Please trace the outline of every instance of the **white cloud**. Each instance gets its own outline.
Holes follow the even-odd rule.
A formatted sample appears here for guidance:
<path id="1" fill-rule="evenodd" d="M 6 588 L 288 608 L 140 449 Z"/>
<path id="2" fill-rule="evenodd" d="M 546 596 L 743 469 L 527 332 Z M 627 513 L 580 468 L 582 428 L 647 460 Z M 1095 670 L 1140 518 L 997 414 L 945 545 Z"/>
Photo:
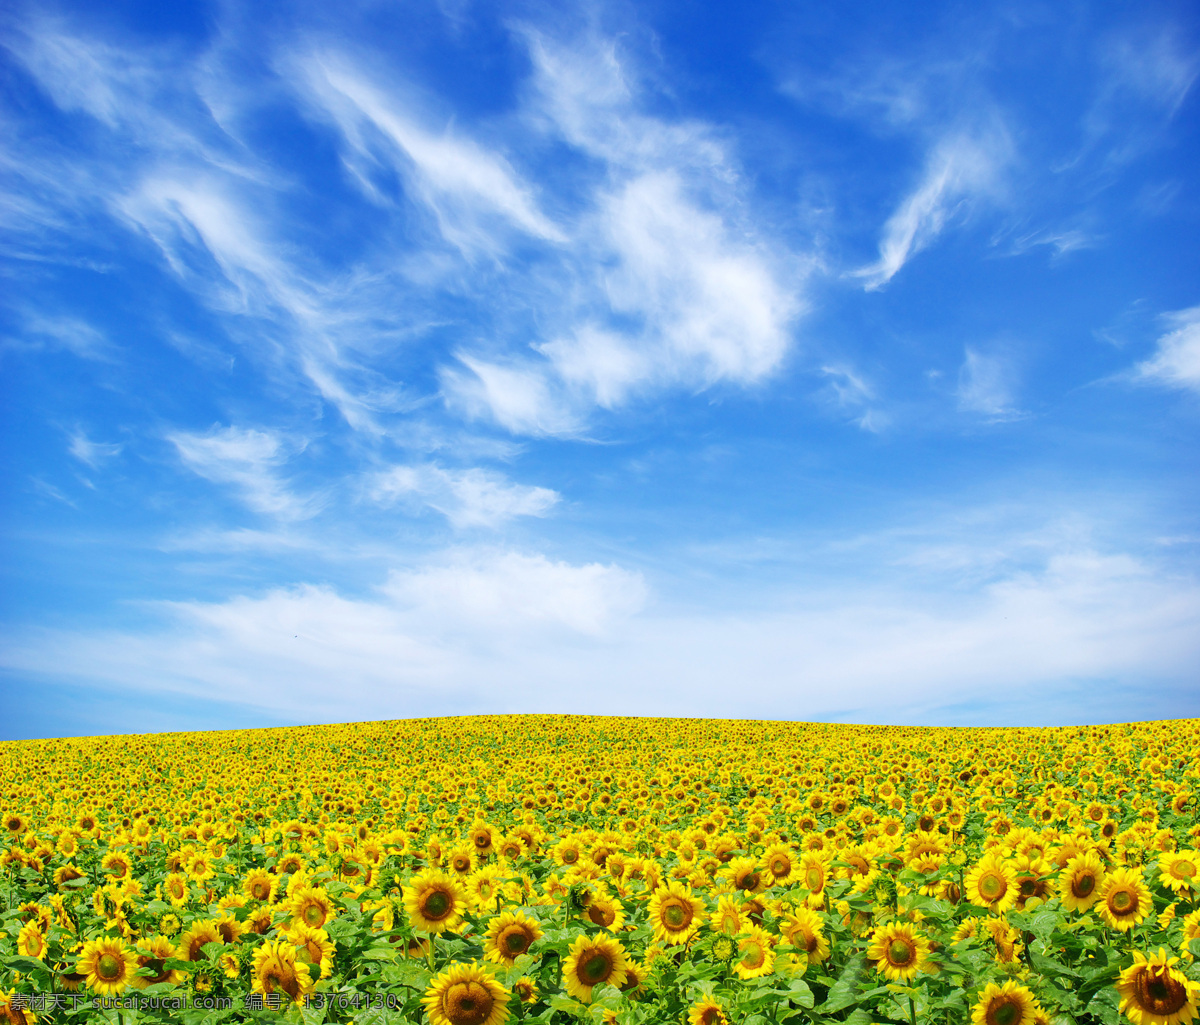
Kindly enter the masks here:
<path id="1" fill-rule="evenodd" d="M 1150 359 L 1138 364 L 1135 369 L 1135 378 L 1174 387 L 1200 392 L 1200 306 L 1164 315 L 1164 319 L 1171 329 L 1157 339 L 1157 350 Z"/>
<path id="2" fill-rule="evenodd" d="M 385 504 L 408 498 L 414 499 L 443 514 L 457 528 L 484 527 L 495 528 L 517 516 L 545 516 L 560 499 L 558 493 L 548 488 L 511 484 L 503 474 L 479 468 L 448 470 L 434 464 L 411 466 L 396 466 L 373 476 L 369 490 L 373 500 Z"/>
<path id="3" fill-rule="evenodd" d="M 350 150 L 346 155 L 347 164 L 357 171 L 357 180 L 374 199 L 382 198 L 370 178 L 369 167 L 380 159 L 379 147 L 371 144 L 374 137 L 386 138 L 393 146 L 390 163 L 411 181 L 416 192 L 436 215 L 445 239 L 468 253 L 480 250 L 495 254 L 504 248 L 487 223 L 488 216 L 499 216 L 521 230 L 540 239 L 561 243 L 568 238 L 538 207 L 532 191 L 504 157 L 473 140 L 447 130 L 438 133 L 425 128 L 389 94 L 351 66 L 351 62 L 333 55 L 295 59 L 308 89 L 308 96 L 337 126 Z"/>
<path id="4" fill-rule="evenodd" d="M 615 566 L 572 564 L 514 552 L 453 551 L 433 564 L 393 572 L 378 595 L 351 599 L 326 586 L 308 585 L 215 603 L 167 605 L 168 625 L 140 633 L 27 631 L 0 646 L 9 668 L 83 682 L 179 691 L 255 705 L 306 721 L 508 710 L 788 718 L 937 719 L 939 709 L 960 705 L 984 706 L 1037 689 L 1040 709 L 1088 684 L 1088 705 L 1076 710 L 1077 721 L 1133 717 L 1117 688 L 1186 689 L 1200 660 L 1200 580 L 1052 531 L 1036 539 L 999 540 L 1000 552 L 954 553 L 930 567 L 923 537 L 910 544 L 914 559 L 903 560 L 903 546 L 856 581 L 777 590 L 752 608 L 736 608 L 725 589 L 704 608 L 691 599 L 687 609 L 648 604 L 641 575 Z M 943 586 L 947 571 L 975 581 L 963 589 Z M 927 589 L 910 575 L 925 567 Z M 907 578 L 886 567 L 900 562 Z"/>
<path id="5" fill-rule="evenodd" d="M 721 380 L 749 386 L 778 370 L 792 342 L 792 324 L 804 305 L 799 293 L 807 268 L 800 260 L 782 255 L 753 230 L 736 168 L 710 126 L 689 122 L 669 122 L 640 113 L 638 91 L 613 44 L 590 37 L 570 45 L 525 29 L 535 72 L 529 117 L 596 162 L 604 174 L 586 178 L 572 258 L 562 257 L 563 276 L 546 302 L 562 309 L 548 339 L 531 343 L 535 356 L 519 351 L 503 360 L 476 351 L 458 354 L 472 375 L 454 367 L 443 375 L 444 393 L 452 404 L 520 433 L 578 433 L 593 407 L 612 409 L 631 399 L 666 387 L 707 387 Z"/>
<path id="6" fill-rule="evenodd" d="M 899 206 L 885 224 L 879 246 L 880 259 L 875 263 L 852 273 L 862 279 L 867 290 L 876 290 L 886 285 L 912 256 L 929 246 L 951 220 L 963 212 L 971 200 L 997 194 L 1001 170 L 1010 157 L 1007 137 L 1002 131 L 994 130 L 983 136 L 955 135 L 943 139 L 929 155 L 923 177 L 916 188 Z"/>
<path id="7" fill-rule="evenodd" d="M 209 481 L 233 488 L 246 505 L 258 512 L 283 519 L 303 519 L 315 514 L 319 505 L 314 497 L 302 497 L 291 491 L 278 472 L 296 446 L 276 433 L 230 426 L 225 428 L 215 427 L 206 434 L 176 432 L 167 436 L 189 469 Z"/>
<path id="8" fill-rule="evenodd" d="M 122 450 L 123 446 L 118 443 L 92 441 L 82 430 L 76 430 L 71 433 L 69 451 L 74 457 L 94 470 L 99 469 L 104 462 L 117 456 Z"/>
<path id="9" fill-rule="evenodd" d="M 964 361 L 959 371 L 957 391 L 958 406 L 961 411 L 981 414 L 993 420 L 1010 420 L 1023 415 L 1015 404 L 1017 382 L 1017 373 L 1011 357 L 998 353 L 986 353 L 971 347 L 966 347 Z"/>

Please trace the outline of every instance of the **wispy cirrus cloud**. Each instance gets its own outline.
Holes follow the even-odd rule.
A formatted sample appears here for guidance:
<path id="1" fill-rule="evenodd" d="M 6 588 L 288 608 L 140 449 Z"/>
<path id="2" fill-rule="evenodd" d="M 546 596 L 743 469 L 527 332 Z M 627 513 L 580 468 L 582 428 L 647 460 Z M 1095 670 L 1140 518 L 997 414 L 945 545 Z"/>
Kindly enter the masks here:
<path id="1" fill-rule="evenodd" d="M 1158 338 L 1156 352 L 1148 359 L 1136 365 L 1133 379 L 1192 391 L 1200 392 L 1200 306 L 1187 309 L 1163 315 L 1162 319 L 1170 329 Z"/>
<path id="2" fill-rule="evenodd" d="M 885 223 L 879 245 L 879 260 L 851 273 L 861 279 L 866 290 L 877 290 L 886 285 L 913 256 L 929 246 L 954 219 L 969 212 L 971 204 L 981 199 L 993 199 L 1000 193 L 1003 167 L 1011 160 L 1011 146 L 1005 132 L 996 129 L 984 136 L 954 135 L 940 141 L 929 154 L 920 182 L 904 199 Z"/>
<path id="3" fill-rule="evenodd" d="M 964 352 L 964 358 L 959 370 L 956 393 L 960 411 L 982 415 L 994 422 L 1023 418 L 1024 414 L 1017 406 L 1018 370 L 1012 355 L 996 348 L 989 351 L 968 345 Z"/>
<path id="4" fill-rule="evenodd" d="M 286 520 L 295 520 L 309 518 L 319 510 L 319 496 L 300 494 L 292 490 L 280 471 L 292 454 L 304 446 L 275 432 L 230 426 L 215 427 L 207 433 L 175 432 L 167 436 L 185 465 L 196 474 L 213 483 L 231 488 L 248 507 L 261 514 Z"/>
<path id="5" fill-rule="evenodd" d="M 556 491 L 542 487 L 513 484 L 501 473 L 480 468 L 447 469 L 435 464 L 395 466 L 372 476 L 368 489 L 371 499 L 382 504 L 408 501 L 429 507 L 444 515 L 457 528 L 485 527 L 494 528 L 518 516 L 545 517 L 561 497 Z"/>
<path id="6" fill-rule="evenodd" d="M 88 437 L 82 429 L 77 428 L 70 433 L 70 441 L 69 450 L 70 454 L 93 470 L 97 470 L 107 462 L 120 454 L 124 447 L 121 443 L 96 441 Z"/>
<path id="7" fill-rule="evenodd" d="M 422 124 L 402 97 L 377 84 L 354 67 L 355 62 L 333 53 L 292 57 L 288 62 L 306 88 L 306 98 L 335 124 L 346 144 L 342 157 L 367 195 L 377 202 L 386 202 L 384 194 L 374 183 L 378 166 L 403 176 L 424 204 L 434 213 L 444 238 L 469 257 L 481 252 L 498 257 L 503 247 L 489 222 L 499 218 L 523 232 L 549 242 L 566 243 L 566 235 L 538 207 L 533 188 L 523 180 L 504 156 L 447 127 L 437 131 Z"/>

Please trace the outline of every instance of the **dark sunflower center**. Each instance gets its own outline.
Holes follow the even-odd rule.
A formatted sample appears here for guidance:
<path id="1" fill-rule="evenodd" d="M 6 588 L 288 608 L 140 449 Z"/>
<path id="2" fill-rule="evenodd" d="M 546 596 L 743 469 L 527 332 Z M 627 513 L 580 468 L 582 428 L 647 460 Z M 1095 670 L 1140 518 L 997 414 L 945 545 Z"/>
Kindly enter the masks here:
<path id="1" fill-rule="evenodd" d="M 906 966 L 912 960 L 914 952 L 913 947 L 906 941 L 902 939 L 894 939 L 889 946 L 888 951 L 888 960 L 894 966 Z"/>
<path id="2" fill-rule="evenodd" d="M 473 980 L 454 984 L 448 989 L 443 1005 L 443 1014 L 454 1025 L 481 1025 L 490 1015 L 494 1002 L 494 998 L 488 989 L 477 981 Z"/>
<path id="3" fill-rule="evenodd" d="M 598 904 L 592 904 L 588 909 L 587 913 L 590 920 L 594 923 L 603 926 L 610 926 L 615 919 L 615 914 L 610 910 Z"/>
<path id="4" fill-rule="evenodd" d="M 790 867 L 788 863 L 782 859 L 776 859 L 771 864 L 771 870 L 774 875 L 781 876 L 786 875 Z"/>
<path id="5" fill-rule="evenodd" d="M 1119 890 L 1114 893 L 1110 899 L 1110 908 L 1118 913 L 1128 913 L 1137 905 L 1134 896 L 1131 892 L 1124 890 Z"/>
<path id="6" fill-rule="evenodd" d="M 1022 1009 L 1019 1003 L 1006 997 L 1002 997 L 991 1003 L 987 1017 L 988 1025 L 1016 1025 L 1022 1015 Z"/>
<path id="7" fill-rule="evenodd" d="M 451 907 L 450 895 L 440 890 L 427 895 L 424 902 L 423 912 L 427 918 L 438 920 L 448 915 Z"/>
<path id="8" fill-rule="evenodd" d="M 107 981 L 118 979 L 122 975 L 123 962 L 113 954 L 105 953 L 98 959 L 96 967 L 96 974 L 101 978 Z"/>
<path id="9" fill-rule="evenodd" d="M 1144 970 L 1136 976 L 1135 993 L 1139 1007 L 1143 1010 L 1167 1018 L 1180 1010 L 1188 1001 L 1187 989 L 1163 969 L 1155 970 Z"/>
<path id="10" fill-rule="evenodd" d="M 1072 881 L 1071 889 L 1074 896 L 1079 897 L 1086 897 L 1090 895 L 1095 888 L 1096 882 L 1095 876 L 1089 873 L 1078 877 Z"/>
<path id="11" fill-rule="evenodd" d="M 1003 878 L 994 874 L 989 874 L 984 876 L 980 879 L 979 888 L 980 893 L 990 902 L 999 899 L 1004 893 L 1006 889 L 1006 884 Z"/>
<path id="12" fill-rule="evenodd" d="M 164 970 L 164 962 L 160 959 L 141 959 L 140 967 L 148 968 L 156 974 L 146 980 L 152 984 L 165 981 L 170 973 Z"/>
<path id="13" fill-rule="evenodd" d="M 673 902 L 663 906 L 662 921 L 669 929 L 678 930 L 686 927 L 692 918 L 691 909 L 677 902 Z"/>
<path id="14" fill-rule="evenodd" d="M 583 961 L 581 976 L 591 985 L 595 985 L 607 978 L 611 974 L 612 964 L 607 955 L 601 951 L 594 951 Z"/>
<path id="15" fill-rule="evenodd" d="M 1024 896 L 1028 897 L 1034 895 L 1037 891 L 1037 880 L 1032 877 L 1024 877 L 1020 883 L 1020 893 Z"/>
<path id="16" fill-rule="evenodd" d="M 304 910 L 302 917 L 307 924 L 312 927 L 318 927 L 323 924 L 325 917 L 324 911 L 319 905 L 313 904 L 309 904 Z"/>
<path id="17" fill-rule="evenodd" d="M 762 964 L 765 958 L 764 950 L 758 941 L 752 940 L 743 946 L 744 954 L 740 963 L 745 967 L 750 968 L 755 968 Z"/>
<path id="18" fill-rule="evenodd" d="M 579 856 L 578 852 L 574 850 L 567 850 L 563 855 L 563 861 L 567 864 L 573 864 L 578 860 Z"/>
<path id="19" fill-rule="evenodd" d="M 530 937 L 523 930 L 515 929 L 507 933 L 504 938 L 504 944 L 509 953 L 516 955 L 525 951 L 530 943 Z"/>

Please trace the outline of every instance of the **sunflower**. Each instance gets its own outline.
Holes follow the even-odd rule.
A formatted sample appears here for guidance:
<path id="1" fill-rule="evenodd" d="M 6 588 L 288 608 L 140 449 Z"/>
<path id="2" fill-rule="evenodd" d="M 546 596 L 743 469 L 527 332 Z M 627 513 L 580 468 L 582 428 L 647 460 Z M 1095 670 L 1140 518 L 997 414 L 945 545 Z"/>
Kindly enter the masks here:
<path id="1" fill-rule="evenodd" d="M 311 928 L 323 928 L 334 915 L 333 903 L 327 892 L 321 887 L 302 886 L 291 895 L 287 909 L 293 922 L 301 923 Z"/>
<path id="2" fill-rule="evenodd" d="M 1190 959 L 1194 958 L 1189 946 L 1190 942 L 1200 939 L 1200 911 L 1193 911 L 1182 919 L 1183 931 L 1181 942 L 1181 951 Z"/>
<path id="3" fill-rule="evenodd" d="M 266 995 L 277 993 L 287 996 L 297 1007 L 302 1006 L 305 996 L 313 990 L 309 966 L 303 963 L 297 963 L 295 948 L 285 940 L 269 940 L 255 950 L 252 963 L 252 991 Z"/>
<path id="4" fill-rule="evenodd" d="M 1184 850 L 1162 854 L 1158 859 L 1159 881 L 1181 896 L 1187 896 L 1190 891 L 1200 885 L 1200 852 Z"/>
<path id="5" fill-rule="evenodd" d="M 972 904 L 989 908 L 997 913 L 1003 913 L 1012 907 L 1019 894 L 1015 878 L 1011 868 L 1002 857 L 992 850 L 983 857 L 979 863 L 967 876 L 965 880 L 967 895 Z"/>
<path id="6" fill-rule="evenodd" d="M 738 959 L 734 964 L 734 971 L 742 980 L 768 975 L 773 971 L 775 955 L 771 947 L 771 937 L 763 930 L 756 926 L 750 926 L 748 930 L 736 937 L 738 948 Z"/>
<path id="7" fill-rule="evenodd" d="M 528 1004 L 533 1004 L 537 1002 L 538 998 L 538 992 L 535 980 L 528 976 L 523 976 L 512 984 L 512 994 L 518 998 L 521 1002 Z"/>
<path id="8" fill-rule="evenodd" d="M 717 907 L 712 919 L 712 927 L 717 930 L 731 935 L 741 932 L 744 924 L 739 906 L 731 897 L 720 897 Z"/>
<path id="9" fill-rule="evenodd" d="M 86 977 L 86 984 L 101 996 L 118 995 L 133 982 L 138 965 L 135 953 L 126 946 L 120 937 L 95 939 L 85 944 L 77 965 L 78 972 Z"/>
<path id="10" fill-rule="evenodd" d="M 584 912 L 584 916 L 591 922 L 615 933 L 621 929 L 624 924 L 625 916 L 622 906 L 604 887 L 598 886 L 592 895 L 591 901 Z"/>
<path id="11" fill-rule="evenodd" d="M 295 852 L 291 852 L 282 856 L 278 861 L 275 867 L 275 871 L 280 875 L 294 874 L 305 870 L 305 861 L 300 854 Z"/>
<path id="12" fill-rule="evenodd" d="M 458 876 L 467 877 L 477 868 L 480 858 L 469 845 L 464 844 L 455 847 L 447 854 L 446 863 L 449 871 Z"/>
<path id="13" fill-rule="evenodd" d="M 480 858 L 484 858 L 492 852 L 497 833 L 493 826 L 477 820 L 469 832 L 469 840 L 473 849 Z"/>
<path id="14" fill-rule="evenodd" d="M 1099 914 L 1109 926 L 1122 932 L 1131 930 L 1151 913 L 1153 906 L 1151 894 L 1144 881 L 1141 871 L 1135 868 L 1121 868 L 1115 870 L 1106 879 L 1100 895 Z"/>
<path id="15" fill-rule="evenodd" d="M 269 872 L 263 869 L 253 869 L 247 874 L 243 884 L 243 892 L 251 899 L 263 903 L 269 903 L 273 900 L 279 880 Z"/>
<path id="16" fill-rule="evenodd" d="M 432 980 L 422 999 L 432 1025 L 502 1025 L 508 1018 L 507 1005 L 511 994 L 485 970 L 479 966 L 455 963 Z"/>
<path id="17" fill-rule="evenodd" d="M 648 919 L 653 925 L 655 940 L 672 945 L 684 943 L 697 931 L 703 920 L 703 903 L 692 895 L 690 887 L 680 881 L 673 881 L 654 890 L 648 904 Z"/>
<path id="18" fill-rule="evenodd" d="M 617 939 L 604 935 L 592 937 L 581 935 L 575 939 L 563 964 L 563 978 L 568 994 L 585 1003 L 590 1003 L 594 986 L 606 984 L 619 987 L 625 982 L 628 965 L 628 959 L 624 948 Z"/>
<path id="19" fill-rule="evenodd" d="M 1040 858 L 1027 854 L 1018 858 L 1013 868 L 1018 894 L 1015 905 L 1018 910 L 1024 910 L 1027 902 L 1034 899 L 1044 901 L 1050 896 L 1052 887 L 1050 876 L 1051 868 L 1050 863 Z"/>
<path id="20" fill-rule="evenodd" d="M 808 961 L 823 961 L 830 955 L 830 945 L 824 934 L 824 923 L 820 916 L 810 908 L 802 906 L 793 913 L 787 915 L 781 927 L 781 934 L 792 947 L 805 951 Z"/>
<path id="21" fill-rule="evenodd" d="M 28 994 L 19 993 L 15 991 L 9 992 L 0 989 L 0 1021 L 8 1025 L 34 1025 L 37 1020 L 35 1014 L 24 1006 L 29 1000 Z"/>
<path id="22" fill-rule="evenodd" d="M 927 957 L 931 949 L 929 940 L 909 923 L 895 922 L 875 928 L 867 952 L 867 957 L 876 962 L 877 971 L 884 974 L 889 981 L 910 980 L 919 972 L 928 970 Z"/>
<path id="23" fill-rule="evenodd" d="M 828 878 L 828 869 L 830 862 L 830 858 L 827 854 L 815 851 L 806 853 L 802 856 L 799 868 L 799 882 L 809 891 L 808 903 L 812 908 L 821 907 L 824 903 L 824 891 Z"/>
<path id="24" fill-rule="evenodd" d="M 750 857 L 742 857 L 731 860 L 724 873 L 734 889 L 750 893 L 759 893 L 765 889 L 768 881 L 766 877 L 767 873 L 762 870 L 756 858 Z"/>
<path id="25" fill-rule="evenodd" d="M 980 994 L 972 1013 L 972 1025 L 1035 1025 L 1036 1016 L 1040 1009 L 1032 992 L 1012 979 L 998 985 L 990 982 Z"/>
<path id="26" fill-rule="evenodd" d="M 1179 958 L 1168 957 L 1166 949 L 1160 948 L 1157 954 L 1147 956 L 1139 952 L 1134 952 L 1134 963 L 1122 972 L 1116 985 L 1121 998 L 1119 1009 L 1136 1025 L 1186 1025 L 1197 1018 L 1197 1004 L 1200 997 L 1200 982 L 1193 981 L 1173 967 Z"/>
<path id="27" fill-rule="evenodd" d="M 495 911 L 500 893 L 500 888 L 506 876 L 505 870 L 493 864 L 478 869 L 469 875 L 464 882 L 469 899 L 478 911 Z"/>
<path id="28" fill-rule="evenodd" d="M 725 1015 L 721 1004 L 711 997 L 703 997 L 689 1008 L 687 1021 L 688 1025 L 728 1025 L 728 1020 Z"/>
<path id="29" fill-rule="evenodd" d="M 196 961 L 203 959 L 204 955 L 202 948 L 209 943 L 224 943 L 215 921 L 211 920 L 201 920 L 194 923 L 180 938 L 177 949 L 179 960 Z"/>
<path id="30" fill-rule="evenodd" d="M 138 970 L 148 970 L 153 974 L 145 975 L 140 972 L 131 980 L 133 985 L 138 988 L 145 988 L 150 985 L 160 983 L 177 984 L 185 978 L 184 973 L 177 970 L 165 970 L 165 961 L 176 956 L 175 948 L 168 939 L 162 936 L 141 939 L 137 944 L 136 955 Z"/>
<path id="31" fill-rule="evenodd" d="M 178 873 L 169 873 L 163 881 L 163 894 L 174 906 L 181 906 L 187 903 L 190 897 L 190 890 L 187 878 L 183 875 Z"/>
<path id="32" fill-rule="evenodd" d="M 455 930 L 461 922 L 466 903 L 466 897 L 462 885 L 454 878 L 440 870 L 430 869 L 413 877 L 405 891 L 405 906 L 411 925 L 418 930 L 432 934 Z"/>
<path id="33" fill-rule="evenodd" d="M 1084 912 L 1090 909 L 1099 898 L 1105 876 L 1105 868 L 1098 854 L 1094 850 L 1072 857 L 1061 872 L 1057 882 L 1057 892 L 1063 906 L 1073 911 Z"/>
<path id="34" fill-rule="evenodd" d="M 328 978 L 332 973 L 334 955 L 336 950 L 335 945 L 324 929 L 313 928 L 300 924 L 290 929 L 288 937 L 296 949 L 296 957 L 298 961 L 308 965 L 317 966 L 320 970 L 320 980 Z"/>
<path id="35" fill-rule="evenodd" d="M 488 922 L 486 937 L 484 941 L 484 952 L 487 960 L 510 967 L 515 963 L 516 958 L 527 952 L 532 943 L 542 937 L 543 932 L 538 922 L 518 911 L 506 911 L 491 918 Z"/>
<path id="36" fill-rule="evenodd" d="M 128 877 L 132 869 L 132 863 L 128 856 L 121 852 L 110 852 L 101 860 L 101 868 L 117 881 Z"/>

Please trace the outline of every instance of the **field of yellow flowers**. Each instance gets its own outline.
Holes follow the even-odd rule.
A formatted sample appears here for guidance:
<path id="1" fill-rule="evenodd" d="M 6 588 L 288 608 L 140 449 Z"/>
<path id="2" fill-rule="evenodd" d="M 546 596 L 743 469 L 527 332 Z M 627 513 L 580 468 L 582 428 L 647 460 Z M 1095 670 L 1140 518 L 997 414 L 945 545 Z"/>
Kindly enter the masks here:
<path id="1" fill-rule="evenodd" d="M 740 721 L 511 716 L 414 720 L 303 728 L 0 743 L 3 929 L 0 933 L 0 1022 L 329 1022 L 500 1025 L 505 1022 L 799 1025 L 806 1022 L 1171 1025 L 1200 1019 L 1200 816 L 1200 721 L 1043 729 L 935 729 Z"/>

